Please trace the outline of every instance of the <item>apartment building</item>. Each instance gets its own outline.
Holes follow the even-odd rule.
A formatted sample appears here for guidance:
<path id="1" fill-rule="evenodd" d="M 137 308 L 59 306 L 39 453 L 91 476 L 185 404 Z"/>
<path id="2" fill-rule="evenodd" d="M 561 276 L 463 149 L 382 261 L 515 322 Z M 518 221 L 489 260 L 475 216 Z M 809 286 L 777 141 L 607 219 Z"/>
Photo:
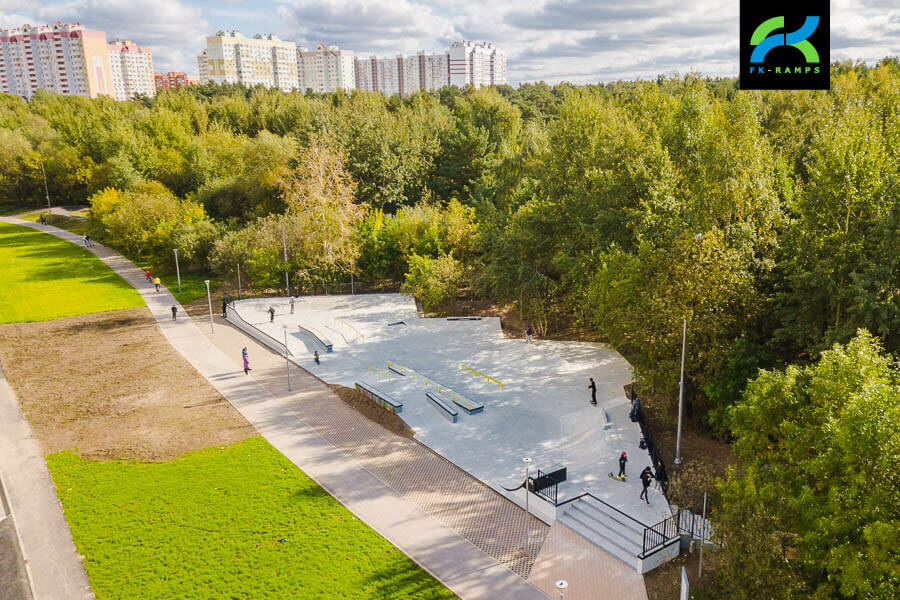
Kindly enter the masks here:
<path id="1" fill-rule="evenodd" d="M 17 28 L 0 30 L 0 92 L 30 99 L 40 89 L 46 89 L 65 95 L 75 95 L 91 98 L 101 95 L 114 96 L 109 50 L 104 32 L 85 29 L 80 23 L 68 24 L 58 22 L 51 26 L 32 26 L 27 24 Z"/>
<path id="2" fill-rule="evenodd" d="M 306 47 L 297 47 L 298 87 L 301 91 L 311 90 L 318 93 L 331 93 L 340 89 L 347 90 L 357 89 L 354 51 L 342 50 L 337 46 L 319 43 L 313 51 L 309 51 Z"/>
<path id="3" fill-rule="evenodd" d="M 148 48 L 139 46 L 129 40 L 113 40 L 107 45 L 108 50 L 114 99 L 121 101 L 128 100 L 141 95 L 151 97 L 155 96 L 156 90 L 153 73 L 152 51 Z"/>
<path id="4" fill-rule="evenodd" d="M 197 56 L 197 60 L 199 77 L 199 82 L 202 84 L 208 83 L 210 79 L 209 71 L 210 67 L 208 60 L 208 54 L 207 49 L 203 49 L 201 53 Z"/>
<path id="5" fill-rule="evenodd" d="M 154 73 L 155 88 L 157 92 L 178 89 L 184 87 L 195 85 L 199 85 L 200 81 L 198 77 L 189 75 L 183 72 L 170 72 L 166 73 Z"/>
<path id="6" fill-rule="evenodd" d="M 249 87 L 257 85 L 288 91 L 298 88 L 297 48 L 295 43 L 281 40 L 272 34 L 258 34 L 251 38 L 245 37 L 238 30 L 227 31 L 219 31 L 215 36 L 207 37 L 206 56 L 209 80 L 215 83 L 240 83 Z"/>
<path id="7" fill-rule="evenodd" d="M 453 42 L 449 50 L 449 62 L 450 84 L 462 87 L 469 85 L 479 88 L 485 86 L 506 84 L 506 62 L 505 53 L 494 47 L 492 43 L 465 41 Z"/>

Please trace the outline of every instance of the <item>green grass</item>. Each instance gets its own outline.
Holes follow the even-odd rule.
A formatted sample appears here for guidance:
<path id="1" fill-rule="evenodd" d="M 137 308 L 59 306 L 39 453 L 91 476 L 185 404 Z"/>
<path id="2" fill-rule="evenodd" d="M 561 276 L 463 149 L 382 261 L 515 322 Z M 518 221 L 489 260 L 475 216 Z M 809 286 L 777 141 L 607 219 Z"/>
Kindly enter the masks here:
<path id="1" fill-rule="evenodd" d="M 83 555 L 93 589 L 99 599 L 218 598 L 451 598 L 456 597 L 402 553 L 360 521 L 259 436 L 230 446 L 199 450 L 165 463 L 96 462 L 83 459 L 67 450 L 46 458 L 79 553 Z"/>
<path id="2" fill-rule="evenodd" d="M 215 294 L 222 281 L 220 277 L 204 272 L 181 272 L 181 292 L 178 291 L 178 280 L 177 273 L 173 270 L 156 268 L 149 260 L 141 260 L 129 255 L 128 259 L 144 271 L 150 271 L 153 276 L 159 276 L 164 286 L 173 294 L 180 304 L 187 304 L 199 298 L 206 296 L 206 287 L 204 281 L 210 279 L 210 290 L 213 295 L 213 302 L 215 306 L 216 300 Z"/>
<path id="3" fill-rule="evenodd" d="M 75 219 L 55 214 L 48 217 L 48 224 L 80 235 L 84 235 L 90 232 L 90 227 L 87 221 L 82 219 Z M 43 211 L 36 212 L 18 216 L 18 218 L 36 223 L 40 221 L 40 214 L 48 214 Z"/>
<path id="4" fill-rule="evenodd" d="M 0 323 L 49 320 L 67 316 L 124 309 L 145 305 L 137 291 L 97 258 L 85 249 L 47 234 L 20 226 L 0 223 L 0 311 Z"/>

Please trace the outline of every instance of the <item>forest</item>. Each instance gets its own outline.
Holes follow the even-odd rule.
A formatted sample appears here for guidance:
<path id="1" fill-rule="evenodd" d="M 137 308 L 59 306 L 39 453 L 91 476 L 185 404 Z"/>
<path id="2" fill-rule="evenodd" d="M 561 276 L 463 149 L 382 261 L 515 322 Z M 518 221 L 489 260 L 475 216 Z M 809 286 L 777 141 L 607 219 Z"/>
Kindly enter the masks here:
<path id="1" fill-rule="evenodd" d="M 736 81 L 692 75 L 584 86 L 535 84 L 422 93 L 403 99 L 364 92 L 314 95 L 235 86 L 198 86 L 126 102 L 39 93 L 29 101 L 0 94 L 0 203 L 39 207 L 45 204 L 44 173 L 53 204 L 87 204 L 94 235 L 125 253 L 169 268 L 176 247 L 185 267 L 233 279 L 239 264 L 245 284 L 260 289 L 282 287 L 286 267 L 295 286 L 355 280 L 396 282 L 434 311 L 451 305 L 460 294 L 514 305 L 540 336 L 568 326 L 591 332 L 627 357 L 640 387 L 677 403 L 683 322 L 687 321 L 686 396 L 689 412 L 711 436 L 730 442 L 743 463 L 720 482 L 717 518 L 724 558 L 717 577 L 717 598 L 896 598 L 900 591 L 900 377 L 896 358 L 900 344 L 900 117 L 900 62 L 890 57 L 873 66 L 836 62 L 830 91 L 739 91 Z M 741 551 L 750 544 L 765 548 L 750 561 Z"/>

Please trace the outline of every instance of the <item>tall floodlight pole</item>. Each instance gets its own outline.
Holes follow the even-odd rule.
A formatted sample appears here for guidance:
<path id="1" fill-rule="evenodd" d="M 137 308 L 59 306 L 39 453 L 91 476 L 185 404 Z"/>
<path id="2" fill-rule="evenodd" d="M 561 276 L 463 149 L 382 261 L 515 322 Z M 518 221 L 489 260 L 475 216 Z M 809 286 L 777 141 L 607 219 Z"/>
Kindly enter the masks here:
<path id="1" fill-rule="evenodd" d="M 44 167 L 42 162 L 40 163 L 41 167 L 42 173 L 45 190 L 45 195 L 48 207 L 48 211 L 52 211 L 50 203 L 49 194 L 46 176 Z"/>
<path id="2" fill-rule="evenodd" d="M 354 275 L 352 271 L 351 273 L 351 295 L 355 294 L 354 277 Z"/>
<path id="3" fill-rule="evenodd" d="M 566 580 L 558 580 L 555 585 L 559 591 L 560 595 L 560 600 L 564 600 L 564 595 L 567 588 L 568 584 Z"/>
<path id="4" fill-rule="evenodd" d="M 526 457 L 522 459 L 525 466 L 525 533 L 525 542 L 523 556 L 527 557 L 528 546 L 529 542 L 529 528 L 528 524 L 529 516 L 529 496 L 528 481 L 530 469 L 530 464 L 532 460 L 530 457 Z"/>
<path id="5" fill-rule="evenodd" d="M 707 492 L 704 490 L 703 510 L 700 531 L 701 531 L 700 538 L 699 564 L 698 569 L 698 578 L 702 577 L 702 565 L 703 547 L 705 528 L 706 518 L 705 520 L 707 497 Z"/>
<path id="6" fill-rule="evenodd" d="M 173 249 L 174 252 L 176 269 L 178 285 L 178 292 L 181 293 L 181 286 L 180 271 L 178 257 L 178 248 Z"/>
<path id="7" fill-rule="evenodd" d="M 285 225 L 283 220 L 282 222 L 283 246 L 283 253 L 285 265 L 286 296 L 286 297 L 290 297 L 289 279 L 288 272 L 288 261 L 286 247 L 286 242 Z"/>
<path id="8" fill-rule="evenodd" d="M 237 265 L 237 276 L 239 292 L 239 300 L 242 299 L 241 282 L 240 268 L 240 264 L 238 262 Z"/>
<path id="9" fill-rule="evenodd" d="M 680 447 L 681 439 L 683 404 L 684 380 L 684 372 L 686 345 L 686 318 L 684 318 L 683 325 L 683 342 L 681 366 L 681 373 L 679 387 L 679 407 L 676 446 L 676 455 L 674 461 L 676 465 L 681 465 Z"/>
<path id="10" fill-rule="evenodd" d="M 287 325 L 283 325 L 284 333 L 285 355 L 286 367 L 288 386 L 288 391 L 292 391 L 289 357 L 288 359 L 288 352 L 287 337 L 288 329 Z"/>
<path id="11" fill-rule="evenodd" d="M 205 280 L 205 283 L 207 291 L 209 311 L 209 315 L 211 328 L 211 333 L 214 333 L 213 324 L 213 316 L 211 302 L 211 297 L 209 283 L 210 285 L 210 280 Z"/>

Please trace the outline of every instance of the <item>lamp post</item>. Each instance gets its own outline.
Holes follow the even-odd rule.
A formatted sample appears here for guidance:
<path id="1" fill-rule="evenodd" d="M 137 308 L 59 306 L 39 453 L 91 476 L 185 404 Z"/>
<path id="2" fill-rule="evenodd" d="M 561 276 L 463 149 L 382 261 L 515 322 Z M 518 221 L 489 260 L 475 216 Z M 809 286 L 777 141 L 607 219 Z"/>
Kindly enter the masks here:
<path id="1" fill-rule="evenodd" d="M 48 207 L 48 212 L 52 212 L 50 203 L 49 194 L 46 176 L 44 167 L 42 162 L 40 163 L 45 190 L 45 195 Z"/>
<path id="2" fill-rule="evenodd" d="M 524 552 L 523 556 L 527 557 L 529 541 L 529 494 L 528 483 L 530 468 L 530 464 L 533 460 L 529 457 L 524 457 L 523 462 L 525 465 L 525 539 Z"/>
<path id="3" fill-rule="evenodd" d="M 285 226 L 284 221 L 282 221 L 283 247 L 283 254 L 285 265 L 286 296 L 289 297 L 290 295 L 288 268 L 288 261 L 286 247 L 286 239 Z"/>
<path id="4" fill-rule="evenodd" d="M 211 280 L 205 280 L 205 283 L 207 291 L 209 311 L 209 315 L 211 328 L 211 334 L 214 333 L 213 324 L 213 316 L 211 304 L 211 298 L 209 285 Z"/>
<path id="5" fill-rule="evenodd" d="M 237 263 L 237 274 L 239 293 L 239 300 L 242 299 L 241 284 L 240 265 L 241 264 Z"/>
<path id="6" fill-rule="evenodd" d="M 180 271 L 178 257 L 178 249 L 174 248 L 173 250 L 175 258 L 176 269 L 178 285 L 178 292 L 181 293 L 181 288 Z"/>
<path id="7" fill-rule="evenodd" d="M 678 419 L 676 445 L 676 455 L 673 463 L 679 466 L 682 462 L 680 454 L 680 449 L 682 425 L 683 402 L 684 380 L 684 372 L 686 345 L 686 318 L 684 318 L 683 325 L 683 341 L 681 367 L 681 372 L 679 386 L 679 402 Z"/>
<path id="8" fill-rule="evenodd" d="M 288 386 L 288 391 L 292 391 L 291 377 L 290 370 L 290 365 L 288 357 L 288 353 L 287 336 L 288 329 L 287 325 L 283 325 L 284 333 L 285 355 L 286 367 Z"/>
<path id="9" fill-rule="evenodd" d="M 568 584 L 566 580 L 558 580 L 554 586 L 559 590 L 560 596 L 560 600 L 564 600 L 564 595 L 567 588 Z"/>

